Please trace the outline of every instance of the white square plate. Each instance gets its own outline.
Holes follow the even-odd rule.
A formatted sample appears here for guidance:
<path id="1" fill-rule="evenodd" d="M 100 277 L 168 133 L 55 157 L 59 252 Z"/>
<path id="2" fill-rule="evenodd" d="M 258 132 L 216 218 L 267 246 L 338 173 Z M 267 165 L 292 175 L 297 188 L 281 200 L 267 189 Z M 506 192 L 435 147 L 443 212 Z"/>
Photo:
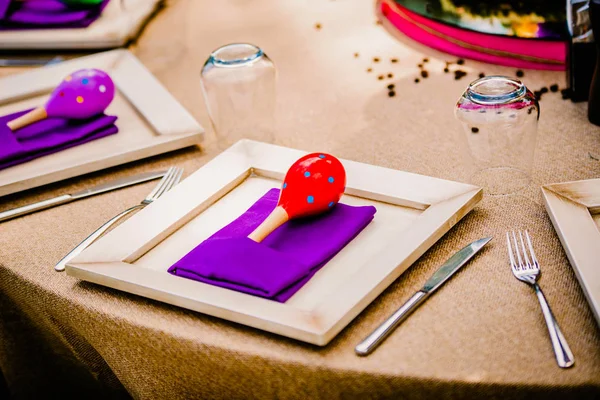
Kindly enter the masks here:
<path id="1" fill-rule="evenodd" d="M 82 68 L 99 68 L 109 73 L 116 86 L 115 98 L 106 111 L 110 115 L 116 115 L 119 133 L 80 145 L 15 166 L 0 170 L 0 196 L 20 191 L 155 155 L 198 144 L 203 137 L 203 129 L 195 120 L 142 64 L 133 54 L 126 50 L 114 50 L 80 58 L 0 79 L 0 116 L 32 107 L 43 105 L 51 91 L 70 73 Z"/>
<path id="2" fill-rule="evenodd" d="M 67 273 L 82 279 L 222 318 L 318 345 L 325 345 L 435 242 L 475 206 L 482 197 L 482 190 L 474 186 L 343 160 L 347 175 L 346 193 L 341 202 L 357 205 L 375 205 L 378 211 L 373 221 L 285 304 L 171 275 L 166 272 L 172 264 L 213 233 L 239 216 L 269 189 L 280 186 L 285 173 L 294 161 L 305 154 L 300 151 L 243 139 L 202 167 L 165 195 L 102 238 L 67 265 Z"/>

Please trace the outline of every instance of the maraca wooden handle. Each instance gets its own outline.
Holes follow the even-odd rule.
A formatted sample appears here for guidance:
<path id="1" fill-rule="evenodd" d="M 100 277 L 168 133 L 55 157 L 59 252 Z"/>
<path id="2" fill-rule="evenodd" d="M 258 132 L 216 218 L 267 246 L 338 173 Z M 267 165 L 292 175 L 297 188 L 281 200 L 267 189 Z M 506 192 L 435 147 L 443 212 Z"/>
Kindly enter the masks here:
<path id="1" fill-rule="evenodd" d="M 268 216 L 248 237 L 249 238 L 258 243 L 259 243 L 267 236 L 281 225 L 289 220 L 288 213 L 282 207 L 278 206 Z"/>
<path id="2" fill-rule="evenodd" d="M 20 117 L 8 122 L 7 125 L 12 131 L 14 131 L 23 127 L 44 119 L 47 118 L 47 113 L 44 107 L 38 107 L 25 114 Z"/>

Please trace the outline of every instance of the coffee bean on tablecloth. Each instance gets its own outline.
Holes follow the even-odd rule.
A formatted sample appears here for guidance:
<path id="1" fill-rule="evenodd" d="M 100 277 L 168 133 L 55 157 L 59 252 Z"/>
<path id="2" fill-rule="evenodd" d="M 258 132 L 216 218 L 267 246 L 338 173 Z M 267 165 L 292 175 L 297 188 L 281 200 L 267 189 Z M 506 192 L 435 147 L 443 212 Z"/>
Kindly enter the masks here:
<path id="1" fill-rule="evenodd" d="M 354 57 L 357 58 L 359 57 L 359 53 L 357 51 L 355 54 L 354 52 Z"/>
<path id="2" fill-rule="evenodd" d="M 419 78 L 415 78 L 414 81 L 415 83 L 419 83 L 420 81 L 420 79 Z"/>
<path id="3" fill-rule="evenodd" d="M 316 29 L 319 30 L 321 29 L 322 25 L 320 23 L 316 23 L 315 26 Z"/>
<path id="4" fill-rule="evenodd" d="M 428 78 L 428 71 L 424 70 L 421 71 L 421 76 L 424 78 Z"/>
<path id="5" fill-rule="evenodd" d="M 471 130 L 472 133 L 477 133 L 479 132 L 479 128 L 475 127 L 472 127 Z"/>
<path id="6" fill-rule="evenodd" d="M 392 90 L 396 87 L 395 86 L 394 84 L 390 84 L 386 87 L 390 90 Z"/>
<path id="7" fill-rule="evenodd" d="M 459 80 L 468 74 L 464 71 L 460 70 L 456 70 L 455 72 L 454 70 L 455 80 Z"/>
<path id="8" fill-rule="evenodd" d="M 377 63 L 381 60 L 377 57 L 374 57 L 373 60 L 373 62 Z"/>
<path id="9" fill-rule="evenodd" d="M 384 79 L 384 75 L 379 75 L 378 78 L 378 80 L 383 80 Z"/>
<path id="10" fill-rule="evenodd" d="M 429 59 L 427 58 L 423 58 L 423 63 L 425 63 L 429 62 Z"/>
<path id="11" fill-rule="evenodd" d="M 398 61 L 398 59 L 396 58 L 392 58 L 390 61 L 393 63 L 397 63 Z"/>
<path id="12" fill-rule="evenodd" d="M 389 78 L 393 78 L 393 74 L 392 73 L 388 73 L 387 76 Z"/>
<path id="13" fill-rule="evenodd" d="M 553 92 L 557 92 L 559 89 L 558 84 L 552 84 L 550 87 L 550 91 Z"/>
<path id="14" fill-rule="evenodd" d="M 391 90 L 388 92 L 388 96 L 390 97 L 394 97 L 395 95 L 395 91 Z"/>
<path id="15" fill-rule="evenodd" d="M 516 76 L 520 78 L 524 76 L 524 72 L 521 70 L 517 70 L 516 72 Z"/>
<path id="16" fill-rule="evenodd" d="M 571 97 L 571 93 L 570 89 L 562 89 L 561 91 L 561 95 L 563 100 L 569 99 Z"/>
<path id="17" fill-rule="evenodd" d="M 421 63 L 416 66 L 420 69 L 423 68 L 423 64 Z"/>
<path id="18" fill-rule="evenodd" d="M 449 68 L 445 67 L 447 68 L 444 68 L 443 72 L 444 70 L 444 73 L 448 73 L 449 72 Z"/>
<path id="19" fill-rule="evenodd" d="M 484 73 L 480 73 L 479 76 L 479 78 L 481 78 L 485 77 L 485 74 Z"/>
<path id="20" fill-rule="evenodd" d="M 372 68 L 368 68 L 366 71 L 369 73 L 373 71 L 373 69 Z"/>
<path id="21" fill-rule="evenodd" d="M 465 62 L 465 60 L 461 58 L 459 59 L 455 62 L 459 65 L 463 65 Z"/>
<path id="22" fill-rule="evenodd" d="M 548 88 L 546 87 L 542 87 L 540 90 L 541 93 L 543 94 L 548 92 Z"/>

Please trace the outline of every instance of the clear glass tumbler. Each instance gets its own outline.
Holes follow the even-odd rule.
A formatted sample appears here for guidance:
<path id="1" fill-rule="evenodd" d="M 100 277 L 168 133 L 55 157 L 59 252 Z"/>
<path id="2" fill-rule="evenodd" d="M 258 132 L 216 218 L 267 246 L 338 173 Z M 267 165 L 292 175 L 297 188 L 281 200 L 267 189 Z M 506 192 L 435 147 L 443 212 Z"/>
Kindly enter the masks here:
<path id="1" fill-rule="evenodd" d="M 223 46 L 213 51 L 204 65 L 201 74 L 202 88 L 219 147 L 227 147 L 239 140 L 245 138 L 269 142 L 274 141 L 276 88 L 276 69 L 273 63 L 265 53 L 257 46 L 245 43 L 235 43 Z"/>
<path id="2" fill-rule="evenodd" d="M 488 76 L 472 82 L 455 105 L 455 116 L 461 122 L 463 127 L 459 142 L 465 165 L 468 181 L 484 188 L 487 195 L 506 195 L 515 193 L 530 185 L 539 115 L 539 105 L 534 96 L 520 80 L 502 76 Z"/>

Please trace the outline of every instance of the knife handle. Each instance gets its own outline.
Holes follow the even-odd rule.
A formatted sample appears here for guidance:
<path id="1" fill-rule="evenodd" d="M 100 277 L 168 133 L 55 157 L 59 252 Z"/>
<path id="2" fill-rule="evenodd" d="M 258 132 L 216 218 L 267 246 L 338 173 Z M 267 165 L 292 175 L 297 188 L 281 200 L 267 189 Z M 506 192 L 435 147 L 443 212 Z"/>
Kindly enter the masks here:
<path id="1" fill-rule="evenodd" d="M 427 293 L 422 291 L 418 291 L 404 304 L 393 314 L 360 343 L 355 348 L 356 355 L 363 356 L 368 355 L 376 349 L 383 340 L 392 333 L 395 328 L 427 298 Z"/>
<path id="2" fill-rule="evenodd" d="M 0 213 L 0 222 L 38 211 L 51 207 L 69 202 L 73 199 L 71 195 L 67 194 L 53 198 L 35 203 L 12 209 Z"/>

